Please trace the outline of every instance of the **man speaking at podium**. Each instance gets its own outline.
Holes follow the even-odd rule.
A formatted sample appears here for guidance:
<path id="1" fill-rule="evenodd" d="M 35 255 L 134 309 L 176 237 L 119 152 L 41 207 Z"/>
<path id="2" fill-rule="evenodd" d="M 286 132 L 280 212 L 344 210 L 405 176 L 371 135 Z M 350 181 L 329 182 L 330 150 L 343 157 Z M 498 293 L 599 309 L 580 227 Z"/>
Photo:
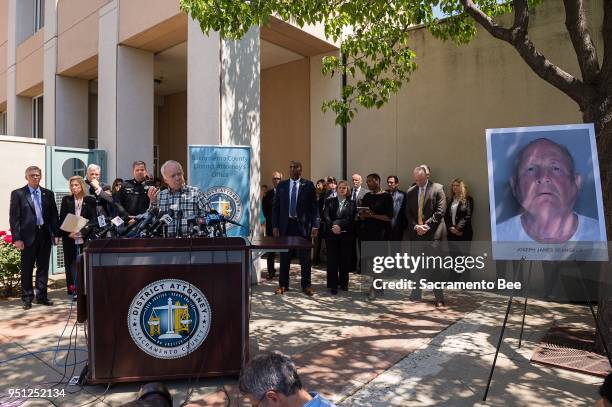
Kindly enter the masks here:
<path id="1" fill-rule="evenodd" d="M 153 187 L 149 188 L 147 193 L 150 201 L 150 209 L 158 207 L 161 212 L 170 213 L 174 221 L 168 227 L 168 237 L 189 236 L 187 219 L 194 216 L 204 216 L 207 208 L 207 202 L 202 193 L 196 187 L 185 185 L 184 172 L 180 163 L 173 160 L 168 160 L 161 166 L 161 173 L 165 183 L 168 185 L 168 189 L 161 191 L 157 188 Z M 180 227 L 176 228 L 179 223 Z"/>

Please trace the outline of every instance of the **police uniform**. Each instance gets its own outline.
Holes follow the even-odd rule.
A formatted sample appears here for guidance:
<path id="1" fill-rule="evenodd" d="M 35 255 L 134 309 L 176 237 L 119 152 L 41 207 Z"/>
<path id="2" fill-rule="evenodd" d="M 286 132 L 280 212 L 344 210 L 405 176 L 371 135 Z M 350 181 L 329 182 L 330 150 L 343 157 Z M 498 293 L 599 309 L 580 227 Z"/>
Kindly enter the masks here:
<path id="1" fill-rule="evenodd" d="M 135 216 L 146 212 L 149 207 L 150 202 L 147 193 L 149 188 L 154 185 L 152 181 L 144 180 L 139 182 L 134 179 L 131 179 L 124 182 L 118 193 L 119 197 L 119 202 L 130 215 Z"/>

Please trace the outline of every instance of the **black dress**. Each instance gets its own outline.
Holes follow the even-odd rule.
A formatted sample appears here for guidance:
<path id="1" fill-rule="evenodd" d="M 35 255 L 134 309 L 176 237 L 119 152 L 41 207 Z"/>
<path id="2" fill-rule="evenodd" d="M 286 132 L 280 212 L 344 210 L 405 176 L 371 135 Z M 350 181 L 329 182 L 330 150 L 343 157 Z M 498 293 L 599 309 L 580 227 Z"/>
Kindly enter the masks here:
<path id="1" fill-rule="evenodd" d="M 382 241 L 390 239 L 391 225 L 390 221 L 383 221 L 378 219 L 366 218 L 362 222 L 360 236 L 361 241 Z M 384 192 L 385 193 L 374 194 L 368 191 L 362 199 L 361 206 L 368 207 L 373 214 L 380 215 L 387 215 L 390 220 L 393 216 L 393 200 L 391 194 Z"/>
<path id="2" fill-rule="evenodd" d="M 337 197 L 327 199 L 323 215 L 327 226 L 325 230 L 325 235 L 327 251 L 327 287 L 336 292 L 339 285 L 344 291 L 348 290 L 349 274 L 351 263 L 351 256 L 354 245 L 355 234 L 354 233 L 354 222 L 356 214 L 356 207 L 355 202 L 345 199 L 341 205 Z M 341 232 L 340 234 L 334 234 L 330 229 L 335 225 L 339 225 Z"/>

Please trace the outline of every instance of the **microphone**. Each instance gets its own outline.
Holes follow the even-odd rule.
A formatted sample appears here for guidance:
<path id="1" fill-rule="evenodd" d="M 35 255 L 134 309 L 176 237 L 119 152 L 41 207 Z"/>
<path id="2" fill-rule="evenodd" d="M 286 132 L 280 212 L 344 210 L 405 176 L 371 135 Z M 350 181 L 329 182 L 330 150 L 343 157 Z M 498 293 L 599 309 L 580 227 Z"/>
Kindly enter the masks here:
<path id="1" fill-rule="evenodd" d="M 177 222 L 176 229 L 176 237 L 182 237 L 182 223 L 183 211 L 180 209 L 179 209 L 175 211 L 176 217 L 176 224 Z"/>
<path id="2" fill-rule="evenodd" d="M 141 236 L 147 226 L 156 218 L 159 213 L 159 208 L 155 207 L 144 213 L 143 217 L 136 228 L 126 235 L 128 238 Z"/>
<path id="3" fill-rule="evenodd" d="M 168 235 L 165 231 L 168 225 L 172 224 L 173 220 L 171 216 L 167 213 L 163 213 L 163 211 L 162 210 L 163 215 L 159 217 L 159 223 L 153 228 L 152 226 L 150 236 L 158 236 L 160 235 L 160 231 L 164 232 L 163 235 L 164 236 Z"/>
<path id="4" fill-rule="evenodd" d="M 153 223 L 150 224 L 145 231 L 148 237 L 152 237 L 153 235 L 153 231 L 155 231 L 158 227 L 160 225 L 161 219 L 165 214 L 165 211 L 159 211 L 159 212 Z"/>
<path id="5" fill-rule="evenodd" d="M 218 213 L 216 210 L 212 209 L 206 216 L 206 220 L 207 224 L 223 223 L 229 223 L 237 226 L 244 227 L 243 225 L 224 216 Z"/>

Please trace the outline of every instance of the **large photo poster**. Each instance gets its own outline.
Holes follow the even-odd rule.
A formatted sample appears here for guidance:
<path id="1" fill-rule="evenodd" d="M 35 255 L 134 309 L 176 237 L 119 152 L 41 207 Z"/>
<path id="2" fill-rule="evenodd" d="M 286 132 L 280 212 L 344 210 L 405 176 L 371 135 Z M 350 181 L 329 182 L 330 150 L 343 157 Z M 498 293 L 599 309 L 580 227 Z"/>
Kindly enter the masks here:
<path id="1" fill-rule="evenodd" d="M 249 223 L 250 147 L 236 146 L 206 146 L 190 145 L 188 153 L 189 161 L 189 174 L 190 184 L 198 187 L 204 194 L 211 207 L 224 217 L 234 222 L 239 223 L 242 227 L 227 222 L 227 236 L 249 236 Z"/>
<path id="2" fill-rule="evenodd" d="M 492 240 L 494 258 L 501 260 L 580 260 L 607 261 L 607 244 L 598 159 L 593 124 L 588 124 L 492 129 L 486 130 Z"/>

